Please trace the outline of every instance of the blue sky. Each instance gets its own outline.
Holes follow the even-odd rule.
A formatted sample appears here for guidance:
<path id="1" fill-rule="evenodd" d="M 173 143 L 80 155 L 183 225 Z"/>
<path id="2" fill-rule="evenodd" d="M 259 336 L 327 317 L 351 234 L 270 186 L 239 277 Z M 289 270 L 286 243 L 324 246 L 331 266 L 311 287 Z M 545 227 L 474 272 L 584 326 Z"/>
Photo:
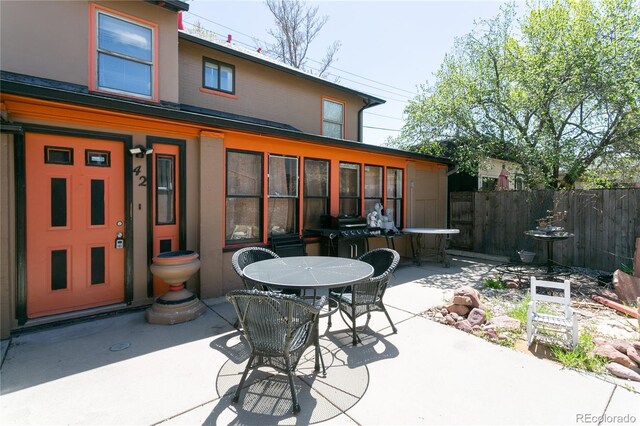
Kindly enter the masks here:
<path id="1" fill-rule="evenodd" d="M 307 4 L 319 7 L 319 15 L 326 15 L 330 18 L 312 45 L 308 56 L 311 60 L 320 61 L 327 47 L 338 39 L 342 45 L 330 71 L 332 80 L 339 76 L 337 83 L 387 100 L 386 104 L 366 110 L 364 118 L 364 143 L 380 145 L 385 142 L 388 136 L 396 136 L 403 123 L 403 110 L 416 93 L 418 85 L 434 81 L 434 75 L 447 52 L 452 50 L 455 38 L 469 33 L 473 28 L 474 21 L 491 18 L 497 15 L 504 1 L 330 1 L 326 0 Z M 244 47 L 255 47 L 254 39 L 272 42 L 267 30 L 275 26 L 272 15 L 263 1 L 239 1 L 191 0 L 189 11 L 183 15 L 186 30 L 198 20 L 204 28 L 214 31 L 225 40 L 229 33 L 235 42 Z M 317 65 L 314 61 L 308 63 L 312 66 Z"/>

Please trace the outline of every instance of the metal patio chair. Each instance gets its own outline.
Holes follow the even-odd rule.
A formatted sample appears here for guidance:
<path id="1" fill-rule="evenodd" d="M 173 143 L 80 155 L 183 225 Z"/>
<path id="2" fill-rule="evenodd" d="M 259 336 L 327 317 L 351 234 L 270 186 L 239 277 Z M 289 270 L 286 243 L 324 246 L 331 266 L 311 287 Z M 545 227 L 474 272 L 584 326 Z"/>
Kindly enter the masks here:
<path id="1" fill-rule="evenodd" d="M 255 290 L 237 290 L 229 292 L 226 297 L 235 309 L 251 352 L 248 362 L 232 401 L 237 403 L 249 370 L 267 366 L 287 374 L 291 392 L 294 413 L 300 412 L 300 407 L 294 385 L 294 374 L 301 357 L 309 346 L 315 345 L 315 371 L 319 371 L 321 363 L 324 376 L 326 372 L 319 345 L 319 339 L 317 327 L 320 309 L 325 302 L 324 297 L 320 298 L 315 306 L 293 295 Z"/>
<path id="2" fill-rule="evenodd" d="M 529 347 L 535 339 L 552 343 L 562 344 L 570 348 L 577 346 L 578 328 L 576 315 L 570 306 L 570 281 L 565 279 L 561 282 L 545 281 L 531 277 L 531 300 L 528 305 L 527 318 L 527 339 Z M 562 293 L 561 297 L 553 293 Z"/>
<path id="3" fill-rule="evenodd" d="M 380 248 L 369 251 L 357 259 L 367 263 L 374 267 L 374 274 L 366 281 L 348 287 L 341 292 L 332 292 L 332 296 L 338 300 L 338 308 L 343 319 L 352 329 L 353 345 L 355 346 L 360 339 L 357 334 L 356 323 L 357 318 L 366 314 L 368 318 L 364 326 L 367 326 L 371 316 L 371 312 L 380 311 L 384 312 L 392 328 L 393 332 L 397 334 L 397 330 L 390 317 L 383 302 L 383 298 L 390 279 L 400 260 L 399 254 L 394 250 L 387 248 Z"/>

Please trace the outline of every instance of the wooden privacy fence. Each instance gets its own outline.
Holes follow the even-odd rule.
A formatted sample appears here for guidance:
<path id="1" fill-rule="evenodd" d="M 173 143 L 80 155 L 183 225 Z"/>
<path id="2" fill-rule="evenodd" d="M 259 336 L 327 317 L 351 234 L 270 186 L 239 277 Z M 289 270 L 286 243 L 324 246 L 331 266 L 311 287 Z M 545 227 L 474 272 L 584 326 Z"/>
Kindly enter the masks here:
<path id="1" fill-rule="evenodd" d="M 452 236 L 450 244 L 452 248 L 494 255 L 508 256 L 514 260 L 518 259 L 517 251 L 524 249 L 536 253 L 535 262 L 544 262 L 547 256 L 545 243 L 524 235 L 525 231 L 535 229 L 537 219 L 545 217 L 547 210 L 567 211 L 566 220 L 560 224 L 569 232 L 575 237 L 554 243 L 554 261 L 563 265 L 613 271 L 620 268 L 622 264 L 631 266 L 635 247 L 635 238 L 640 236 L 640 189 L 612 189 L 608 190 L 582 190 L 560 191 L 544 190 L 526 191 L 456 192 L 450 193 L 450 226 L 461 230 L 460 234 Z"/>

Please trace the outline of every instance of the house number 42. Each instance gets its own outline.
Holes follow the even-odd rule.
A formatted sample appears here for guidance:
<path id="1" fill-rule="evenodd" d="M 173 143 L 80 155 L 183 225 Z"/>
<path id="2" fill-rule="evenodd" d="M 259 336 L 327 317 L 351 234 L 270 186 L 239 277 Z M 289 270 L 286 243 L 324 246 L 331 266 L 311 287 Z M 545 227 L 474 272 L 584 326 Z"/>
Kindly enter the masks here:
<path id="1" fill-rule="evenodd" d="M 134 175 L 138 177 L 139 181 L 138 186 L 143 186 L 143 187 L 147 185 L 147 176 L 143 175 L 141 175 L 141 166 L 138 166 L 133 169 Z"/>

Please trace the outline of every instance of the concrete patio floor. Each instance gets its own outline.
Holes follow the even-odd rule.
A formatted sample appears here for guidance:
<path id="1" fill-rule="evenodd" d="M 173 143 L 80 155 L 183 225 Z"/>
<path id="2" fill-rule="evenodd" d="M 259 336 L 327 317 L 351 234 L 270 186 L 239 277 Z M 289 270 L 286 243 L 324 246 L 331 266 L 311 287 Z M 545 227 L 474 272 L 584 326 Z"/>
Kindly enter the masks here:
<path id="1" fill-rule="evenodd" d="M 457 257 L 448 270 L 428 261 L 418 268 L 405 259 L 395 273 L 384 300 L 399 333 L 393 334 L 383 313 L 374 314 L 368 328 L 361 331 L 362 343 L 353 348 L 348 330 L 339 315 L 334 315 L 332 328 L 327 329 L 326 319 L 321 322 L 321 345 L 328 375 L 324 377 L 313 372 L 313 350 L 299 366 L 296 382 L 302 412 L 293 416 L 287 378 L 267 370 L 251 373 L 237 405 L 230 402 L 249 354 L 234 324 L 235 318 L 231 305 L 222 297 L 204 301 L 209 309 L 197 320 L 170 326 L 147 324 L 143 310 L 24 333 L 3 342 L 3 362 L 1 370 L 0 425 L 108 424 L 121 425 L 173 424 L 178 425 L 346 424 L 375 425 L 454 424 L 458 425 L 535 424 L 640 424 L 640 395 L 615 382 L 566 369 L 552 362 L 506 348 L 427 319 L 418 314 L 448 299 L 454 287 L 476 283 L 493 268 L 489 263 Z"/>

